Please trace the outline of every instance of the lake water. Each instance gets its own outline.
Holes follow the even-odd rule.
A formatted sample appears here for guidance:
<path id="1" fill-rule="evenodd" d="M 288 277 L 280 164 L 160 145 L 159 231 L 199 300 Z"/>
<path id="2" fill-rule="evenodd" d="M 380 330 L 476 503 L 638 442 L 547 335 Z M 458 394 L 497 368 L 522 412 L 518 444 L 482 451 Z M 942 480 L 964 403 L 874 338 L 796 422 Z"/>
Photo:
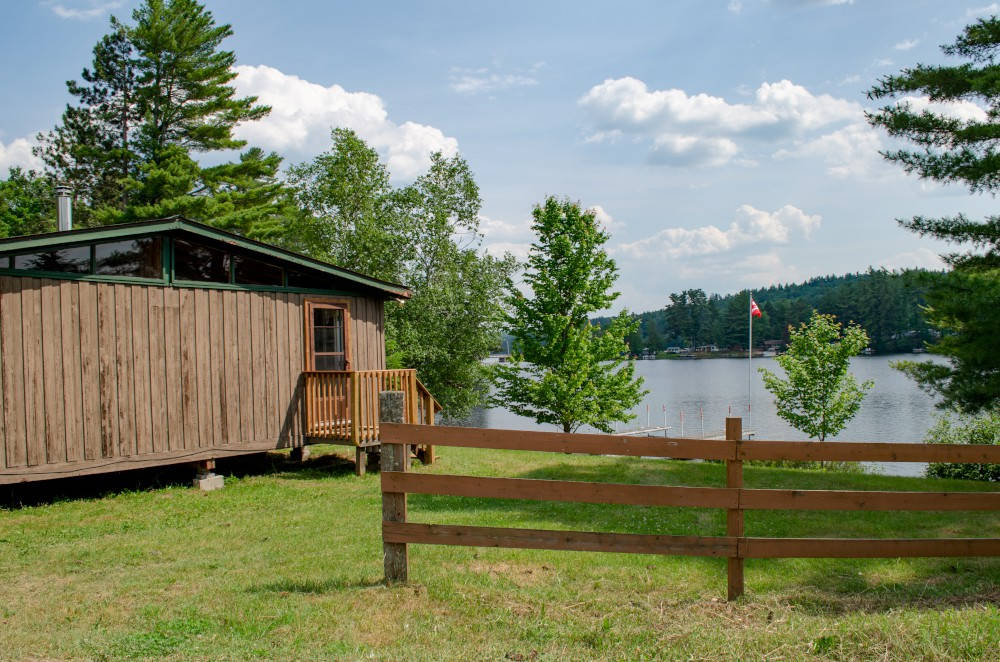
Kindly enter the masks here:
<path id="1" fill-rule="evenodd" d="M 752 423 L 748 425 L 748 372 L 746 359 L 664 360 L 636 361 L 636 373 L 644 378 L 646 387 L 650 392 L 640 406 L 633 411 L 638 417 L 627 425 L 619 425 L 619 431 L 647 426 L 670 426 L 669 436 L 708 437 L 722 435 L 726 415 L 742 416 L 744 432 L 752 428 L 755 438 L 774 440 L 806 440 L 805 436 L 778 417 L 770 394 L 765 390 L 757 368 L 764 367 L 782 375 L 773 358 L 754 358 L 753 363 Z M 898 355 L 888 356 L 856 357 L 851 361 L 851 371 L 859 381 L 874 379 L 874 387 L 865 398 L 857 415 L 840 434 L 830 440 L 884 442 L 920 442 L 933 422 L 935 411 L 933 398 L 916 387 L 915 383 L 889 365 L 890 361 L 908 358 L 924 360 L 927 356 Z M 451 424 L 490 428 L 533 430 L 553 430 L 555 426 L 541 425 L 503 409 L 477 409 L 466 419 Z M 921 475 L 925 466 L 915 463 L 879 463 L 872 468 L 883 473 L 895 475 Z M 597 432 L 591 428 L 580 432 Z"/>

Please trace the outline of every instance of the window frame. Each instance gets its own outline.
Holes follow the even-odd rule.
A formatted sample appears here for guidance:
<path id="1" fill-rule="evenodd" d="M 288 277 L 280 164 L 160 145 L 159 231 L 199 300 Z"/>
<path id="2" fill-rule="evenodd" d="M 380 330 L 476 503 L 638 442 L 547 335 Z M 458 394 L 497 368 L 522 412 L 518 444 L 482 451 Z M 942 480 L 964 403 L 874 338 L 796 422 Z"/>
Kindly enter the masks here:
<path id="1" fill-rule="evenodd" d="M 313 315 L 313 311 L 317 309 L 338 309 L 342 311 L 344 323 L 344 371 L 349 372 L 353 371 L 351 349 L 351 300 L 339 297 L 315 297 L 311 296 L 304 299 L 305 343 L 305 370 L 312 372 L 341 372 L 333 370 L 319 370 L 315 367 L 316 361 Z M 329 355 L 332 353 L 321 353 L 321 355 Z"/>

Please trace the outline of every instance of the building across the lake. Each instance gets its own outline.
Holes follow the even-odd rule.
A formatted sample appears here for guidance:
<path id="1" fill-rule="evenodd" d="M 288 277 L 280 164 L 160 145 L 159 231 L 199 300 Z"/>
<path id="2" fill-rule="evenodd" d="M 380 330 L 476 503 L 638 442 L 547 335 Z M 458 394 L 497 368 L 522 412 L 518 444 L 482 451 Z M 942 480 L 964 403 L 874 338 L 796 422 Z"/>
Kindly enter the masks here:
<path id="1" fill-rule="evenodd" d="M 378 445 L 378 392 L 384 390 L 404 390 L 408 421 L 431 423 L 439 406 L 410 370 L 386 370 L 383 306 L 387 300 L 409 298 L 409 289 L 175 216 L 168 219 L 0 240 L 0 484 L 90 474 L 173 463 L 198 461 L 320 442 L 356 445 L 359 470 L 363 470 L 366 449 Z"/>

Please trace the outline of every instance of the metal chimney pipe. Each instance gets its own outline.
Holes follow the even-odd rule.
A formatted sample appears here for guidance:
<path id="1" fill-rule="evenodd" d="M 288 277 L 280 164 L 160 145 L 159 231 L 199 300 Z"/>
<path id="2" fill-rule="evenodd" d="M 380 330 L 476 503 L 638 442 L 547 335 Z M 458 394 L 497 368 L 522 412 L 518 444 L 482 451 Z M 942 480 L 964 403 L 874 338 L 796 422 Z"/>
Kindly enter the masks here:
<path id="1" fill-rule="evenodd" d="M 72 229 L 72 189 L 68 185 L 60 184 L 55 187 L 55 191 L 57 195 L 58 209 L 58 227 L 59 231 L 67 231 Z"/>

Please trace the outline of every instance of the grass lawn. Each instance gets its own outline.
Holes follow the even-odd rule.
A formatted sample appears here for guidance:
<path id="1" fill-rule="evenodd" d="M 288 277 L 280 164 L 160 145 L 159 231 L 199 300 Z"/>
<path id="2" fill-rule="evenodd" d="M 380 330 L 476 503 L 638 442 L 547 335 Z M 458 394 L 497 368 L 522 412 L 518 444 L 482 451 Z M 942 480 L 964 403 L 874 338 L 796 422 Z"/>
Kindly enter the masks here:
<path id="1" fill-rule="evenodd" d="M 326 449 L 303 466 L 287 463 L 281 454 L 219 464 L 228 481 L 223 491 L 203 494 L 186 487 L 180 470 L 65 482 L 56 487 L 70 498 L 43 497 L 53 485 L 0 491 L 0 557 L 0 659 L 428 659 L 555 660 L 574 659 L 825 659 L 930 660 L 1000 659 L 1000 559 L 747 560 L 745 599 L 725 603 L 725 560 L 593 553 L 410 546 L 410 585 L 382 586 L 378 473 L 354 477 L 344 449 Z M 411 521 L 624 532 L 725 535 L 723 510 L 566 504 L 410 496 Z M 438 463 L 415 471 L 657 484 L 724 485 L 724 468 L 717 464 L 441 448 Z M 747 511 L 746 529 L 749 536 L 927 537 L 1000 537 L 1000 513 L 868 513 Z M 753 467 L 745 467 L 746 486 L 816 489 L 974 490 L 1000 489 L 1000 485 Z"/>

